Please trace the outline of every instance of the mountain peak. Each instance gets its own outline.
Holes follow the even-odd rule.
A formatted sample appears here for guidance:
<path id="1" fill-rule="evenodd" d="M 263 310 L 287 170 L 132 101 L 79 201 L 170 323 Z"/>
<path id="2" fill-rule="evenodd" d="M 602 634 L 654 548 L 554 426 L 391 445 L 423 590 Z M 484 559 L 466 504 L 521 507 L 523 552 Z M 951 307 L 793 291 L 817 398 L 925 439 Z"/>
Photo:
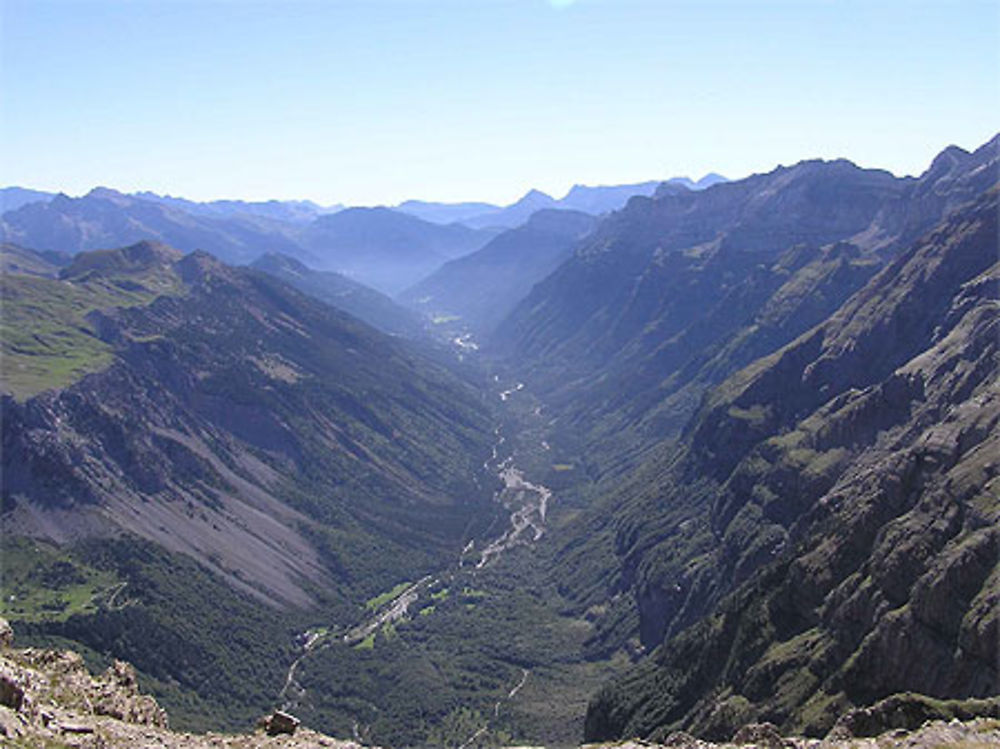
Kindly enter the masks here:
<path id="1" fill-rule="evenodd" d="M 78 254 L 70 265 L 60 273 L 60 277 L 67 279 L 76 278 L 92 272 L 100 275 L 143 272 L 159 266 L 169 265 L 178 261 L 182 256 L 181 252 L 161 242 L 153 240 L 144 240 L 122 248 L 87 251 Z"/>
<path id="2" fill-rule="evenodd" d="M 111 199 L 118 198 L 126 198 L 126 195 L 112 188 L 102 186 L 98 186 L 91 189 L 86 195 L 87 197 Z"/>
<path id="3" fill-rule="evenodd" d="M 946 175 L 969 158 L 971 154 L 964 149 L 956 145 L 949 145 L 938 154 L 934 159 L 926 172 L 921 176 L 933 178 L 938 178 Z"/>
<path id="4" fill-rule="evenodd" d="M 547 194 L 539 190 L 532 188 L 524 196 L 514 204 L 520 206 L 529 205 L 536 206 L 549 205 L 555 202 L 554 198 Z"/>

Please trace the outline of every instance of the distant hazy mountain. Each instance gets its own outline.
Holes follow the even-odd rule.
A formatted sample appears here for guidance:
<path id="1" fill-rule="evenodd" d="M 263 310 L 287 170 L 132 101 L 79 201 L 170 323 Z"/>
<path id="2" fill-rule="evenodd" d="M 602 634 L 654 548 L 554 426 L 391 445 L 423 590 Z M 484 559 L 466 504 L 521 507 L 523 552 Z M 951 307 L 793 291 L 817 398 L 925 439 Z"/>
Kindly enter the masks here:
<path id="1" fill-rule="evenodd" d="M 413 200 L 402 203 L 395 209 L 437 223 L 459 222 L 473 227 L 503 227 L 512 228 L 523 224 L 533 213 L 546 208 L 572 210 L 598 215 L 621 209 L 632 196 L 651 196 L 661 184 L 679 185 L 691 190 L 700 190 L 728 180 L 717 174 L 711 173 L 696 182 L 684 177 L 671 179 L 666 183 L 654 181 L 623 185 L 601 186 L 574 185 L 563 198 L 558 199 L 538 190 L 531 190 L 514 203 L 504 207 L 483 203 L 435 203 Z"/>
<path id="2" fill-rule="evenodd" d="M 419 200 L 407 200 L 393 209 L 433 223 L 445 224 L 459 222 L 481 215 L 502 210 L 500 206 L 482 202 L 436 203 Z"/>
<path id="3" fill-rule="evenodd" d="M 303 251 L 293 237 L 293 225 L 257 216 L 241 215 L 228 216 L 200 215 L 175 206 L 127 195 L 105 188 L 96 188 L 83 197 L 73 199 L 61 194 L 46 203 L 32 203 L 5 214 L 0 222 L 0 239 L 40 250 L 54 250 L 72 253 L 99 248 L 115 247 L 150 239 L 164 242 L 185 251 L 205 250 L 228 262 L 247 263 L 266 252 L 282 252 L 303 258 Z"/>
<path id="4" fill-rule="evenodd" d="M 320 217 L 303 229 L 297 236 L 302 245 L 315 259 L 316 266 L 326 270 L 334 270 L 389 294 L 395 294 L 428 275 L 448 260 L 468 254 L 480 248 L 495 235 L 496 231 L 476 230 L 460 224 L 439 225 L 387 208 L 349 208 L 335 214 Z"/>
<path id="5" fill-rule="evenodd" d="M 423 325 L 414 313 L 391 300 L 388 296 L 336 272 L 313 270 L 288 255 L 265 254 L 252 263 L 251 267 L 283 280 L 306 294 L 342 310 L 386 333 L 414 338 L 423 334 Z"/>
<path id="6" fill-rule="evenodd" d="M 24 205 L 35 202 L 52 200 L 50 199 L 56 194 L 14 186 L 9 187 L 0 188 L 0 216 L 9 211 L 15 210 Z"/>
<path id="7" fill-rule="evenodd" d="M 685 177 L 672 178 L 663 183 L 669 185 L 681 185 L 691 190 L 703 190 L 716 184 L 726 183 L 730 180 L 716 173 L 708 173 L 699 180 L 694 181 L 689 178 Z"/>
<path id="8" fill-rule="evenodd" d="M 472 227 L 492 227 L 511 228 L 521 225 L 534 213 L 539 210 L 558 207 L 558 202 L 547 194 L 538 190 L 532 189 L 516 202 L 500 209 L 486 212 L 482 214 L 464 219 L 463 223 Z"/>
<path id="9" fill-rule="evenodd" d="M 343 209 L 343 205 L 321 206 L 308 200 L 285 201 L 273 200 L 254 202 L 238 200 L 219 200 L 204 202 L 198 202 L 171 196 L 163 196 L 147 191 L 133 193 L 134 197 L 176 207 L 195 214 L 226 217 L 241 216 L 253 216 L 297 224 L 305 224 L 324 214 L 333 213 Z"/>
<path id="10" fill-rule="evenodd" d="M 558 207 L 581 211 L 594 215 L 604 214 L 622 208 L 630 198 L 637 195 L 646 196 L 652 195 L 659 183 L 654 181 L 635 184 L 615 186 L 591 186 L 574 185 L 564 198 L 558 201 Z"/>
<path id="11" fill-rule="evenodd" d="M 432 316 L 445 317 L 459 316 L 461 326 L 478 335 L 488 332 L 507 315 L 532 287 L 568 257 L 574 244 L 596 226 L 597 218 L 577 211 L 547 209 L 534 213 L 525 224 L 500 234 L 481 249 L 469 255 L 449 262 L 400 296 L 401 301 Z"/>

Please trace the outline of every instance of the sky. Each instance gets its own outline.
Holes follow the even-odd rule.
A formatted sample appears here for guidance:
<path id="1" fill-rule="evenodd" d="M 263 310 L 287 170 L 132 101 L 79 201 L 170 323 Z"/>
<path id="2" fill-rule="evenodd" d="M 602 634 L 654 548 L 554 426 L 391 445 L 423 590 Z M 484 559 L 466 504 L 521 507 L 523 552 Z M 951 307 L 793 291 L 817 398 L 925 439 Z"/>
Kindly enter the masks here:
<path id="1" fill-rule="evenodd" d="M 405 199 L 512 201 L 532 187 L 560 196 L 573 184 L 615 184 L 719 172 L 733 179 L 809 158 L 844 158 L 901 174 L 918 174 L 949 143 L 974 150 L 1000 129 L 1000 0 L 922 2 L 878 0 L 332 0 L 114 0 L 0 0 L 0 184 L 80 194 L 99 184 L 126 191 L 147 190 L 195 199 L 311 199 L 322 204 L 393 204 Z"/>

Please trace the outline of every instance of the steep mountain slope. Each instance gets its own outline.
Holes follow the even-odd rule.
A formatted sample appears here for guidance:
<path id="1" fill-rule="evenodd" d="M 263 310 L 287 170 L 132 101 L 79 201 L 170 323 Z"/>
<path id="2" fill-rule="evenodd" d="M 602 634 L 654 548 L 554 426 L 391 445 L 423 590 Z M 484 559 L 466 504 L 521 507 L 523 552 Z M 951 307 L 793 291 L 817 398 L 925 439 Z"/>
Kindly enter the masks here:
<path id="1" fill-rule="evenodd" d="M 997 139 L 970 154 L 951 147 L 918 179 L 898 179 L 885 172 L 861 169 L 846 161 L 810 161 L 695 192 L 676 187 L 652 199 L 634 198 L 624 210 L 607 218 L 568 261 L 536 287 L 499 327 L 491 342 L 495 351 L 527 363 L 533 381 L 557 407 L 566 404 L 568 417 L 588 420 L 588 428 L 608 416 L 605 431 L 618 433 L 624 424 L 641 422 L 642 437 L 676 435 L 696 406 L 703 390 L 753 359 L 774 350 L 824 318 L 870 277 L 888 258 L 956 206 L 978 194 L 996 179 Z M 579 415 L 573 415 L 572 403 L 586 404 Z"/>
<path id="2" fill-rule="evenodd" d="M 682 445 L 662 461 L 660 481 L 645 496 L 633 492 L 610 520 L 625 582 L 637 593 L 643 638 L 657 652 L 592 702 L 587 721 L 588 737 L 662 734 L 678 728 L 723 738 L 739 723 L 766 718 L 789 730 L 824 732 L 847 705 L 867 703 L 897 691 L 913 690 L 941 698 L 995 695 L 997 685 L 1000 542 L 995 457 L 1000 447 L 1000 389 L 997 195 L 995 191 L 950 217 L 893 262 L 829 318 L 788 345 L 731 376 L 706 398 Z"/>
<path id="3" fill-rule="evenodd" d="M 265 254 L 252 263 L 251 267 L 280 279 L 308 295 L 348 313 L 385 333 L 413 338 L 423 335 L 423 327 L 417 316 L 379 292 L 335 272 L 313 270 L 287 255 Z"/>
<path id="4" fill-rule="evenodd" d="M 227 262 L 246 263 L 266 252 L 283 252 L 301 258 L 309 258 L 291 236 L 289 225 L 257 216 L 242 215 L 232 216 L 197 215 L 173 206 L 125 195 L 106 188 L 96 188 L 82 198 L 74 198 L 59 194 L 47 203 L 32 203 L 5 214 L 0 221 L 0 239 L 40 250 L 55 250 L 71 253 L 96 249 L 118 247 L 144 240 L 162 241 L 183 251 L 205 250 Z"/>
<path id="5" fill-rule="evenodd" d="M 391 209 L 380 208 L 350 208 L 332 215 L 320 217 L 299 233 L 299 240 L 316 258 L 315 267 L 340 272 L 386 293 L 394 294 L 431 273 L 446 261 L 477 250 L 493 237 L 493 232 L 471 229 L 460 224 L 438 225 Z"/>
<path id="6" fill-rule="evenodd" d="M 143 243 L 122 250 L 83 254 L 56 280 L 5 275 L 7 307 L 54 308 L 49 298 L 72 293 L 66 313 L 51 313 L 48 337 L 60 341 L 67 331 L 92 339 L 95 352 L 82 380 L 78 372 L 52 386 L 44 381 L 3 400 L 3 492 L 5 532 L 31 534 L 59 541 L 126 530 L 190 555 L 234 585 L 271 602 L 308 605 L 317 587 L 344 593 L 374 591 L 411 571 L 450 557 L 484 513 L 475 479 L 491 440 L 488 410 L 469 388 L 417 352 L 261 273 L 227 267 L 202 252 L 183 257 L 166 247 Z"/>
<path id="7" fill-rule="evenodd" d="M 400 295 L 400 301 L 433 316 L 459 316 L 462 324 L 478 336 L 491 331 L 537 283 L 569 256 L 571 248 L 596 225 L 596 220 L 587 214 L 574 211 L 543 210 L 536 213 L 523 225 L 499 235 L 478 251 L 447 263 L 431 275 Z"/>

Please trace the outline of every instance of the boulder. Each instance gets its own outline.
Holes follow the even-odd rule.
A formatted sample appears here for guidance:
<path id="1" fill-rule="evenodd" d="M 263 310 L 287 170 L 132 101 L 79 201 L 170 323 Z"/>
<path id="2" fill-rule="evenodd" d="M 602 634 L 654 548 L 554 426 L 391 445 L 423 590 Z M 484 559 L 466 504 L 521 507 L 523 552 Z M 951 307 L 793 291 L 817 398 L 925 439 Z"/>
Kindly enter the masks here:
<path id="1" fill-rule="evenodd" d="M 768 749 L 784 749 L 785 744 L 780 732 L 774 724 L 768 722 L 747 724 L 738 730 L 732 739 L 732 743 L 739 745 L 751 744 Z"/>
<path id="2" fill-rule="evenodd" d="M 6 619 L 0 618 L 0 648 L 7 648 L 12 647 L 14 639 L 14 635 L 12 627 Z"/>
<path id="3" fill-rule="evenodd" d="M 265 716 L 258 721 L 258 726 L 264 730 L 268 735 L 273 736 L 284 734 L 290 735 L 294 734 L 300 723 L 300 720 L 288 713 L 280 710 L 276 710 L 270 716 Z"/>
<path id="4" fill-rule="evenodd" d="M 0 704 L 10 708 L 16 711 L 21 709 L 25 698 L 25 690 L 23 685 L 17 675 L 4 668 L 0 667 Z"/>

